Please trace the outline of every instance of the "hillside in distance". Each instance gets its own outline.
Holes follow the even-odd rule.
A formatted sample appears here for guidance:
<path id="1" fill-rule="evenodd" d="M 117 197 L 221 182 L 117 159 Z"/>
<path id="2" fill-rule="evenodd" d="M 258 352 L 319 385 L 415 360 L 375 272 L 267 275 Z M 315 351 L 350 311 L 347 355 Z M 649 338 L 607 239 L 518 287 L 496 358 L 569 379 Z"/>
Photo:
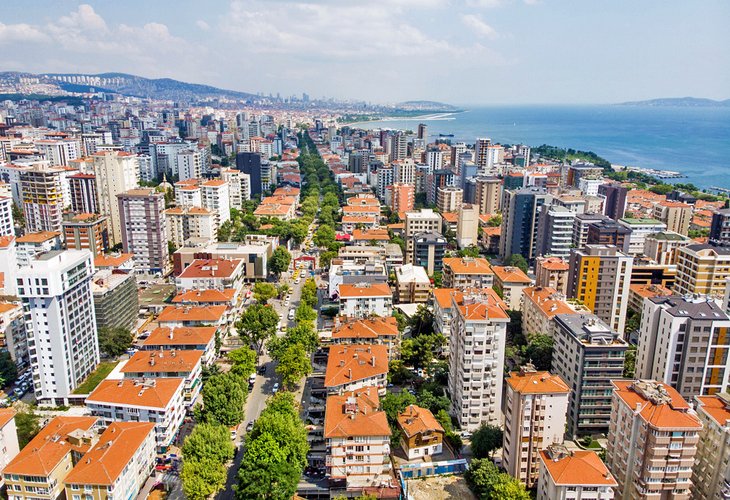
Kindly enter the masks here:
<path id="1" fill-rule="evenodd" d="M 730 99 L 720 101 L 711 99 L 690 97 L 683 97 L 681 98 L 662 98 L 640 101 L 636 101 L 620 103 L 619 105 L 632 106 L 642 106 L 663 107 L 667 107 L 671 106 L 676 107 L 730 107 Z"/>

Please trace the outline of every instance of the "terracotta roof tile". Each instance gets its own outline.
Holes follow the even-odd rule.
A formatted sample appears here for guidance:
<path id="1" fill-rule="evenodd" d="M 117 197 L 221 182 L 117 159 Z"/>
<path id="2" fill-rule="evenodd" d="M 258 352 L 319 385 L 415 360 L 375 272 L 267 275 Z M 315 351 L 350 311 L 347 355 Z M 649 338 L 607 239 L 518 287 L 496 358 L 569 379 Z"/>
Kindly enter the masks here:
<path id="1" fill-rule="evenodd" d="M 45 231 L 41 231 L 43 232 L 28 233 L 16 239 L 16 243 L 42 243 L 57 237 L 60 236 L 61 232 Z"/>
<path id="2" fill-rule="evenodd" d="M 339 345 L 330 347 L 324 383 L 325 387 L 337 387 L 357 381 L 385 374 L 388 372 L 388 354 L 386 345 Z"/>
<path id="3" fill-rule="evenodd" d="M 144 341 L 143 345 L 148 346 L 158 346 L 162 345 L 166 346 L 185 345 L 206 345 L 214 338 L 217 327 L 179 327 L 175 328 L 163 327 L 158 327 L 150 333 L 149 337 Z"/>
<path id="4" fill-rule="evenodd" d="M 695 398 L 699 404 L 698 407 L 698 411 L 703 411 L 714 420 L 716 424 L 722 427 L 725 427 L 730 419 L 730 407 L 719 396 L 696 396 Z"/>
<path id="5" fill-rule="evenodd" d="M 542 460 L 555 485 L 617 486 L 617 483 L 597 454 L 592 451 L 582 451 L 578 450 L 574 451 L 568 456 L 558 460 L 553 460 L 549 455 L 547 450 L 541 450 L 540 455 Z"/>
<path id="6" fill-rule="evenodd" d="M 339 288 L 339 294 L 340 298 L 375 297 L 379 297 L 392 296 L 392 291 L 387 283 L 382 283 L 378 284 L 368 284 L 368 286 L 360 286 L 356 284 L 341 284 Z"/>
<path id="7" fill-rule="evenodd" d="M 512 371 L 507 378 L 506 381 L 513 390 L 521 394 L 566 394 L 570 393 L 570 389 L 560 376 L 551 374 L 546 371 L 526 372 Z"/>
<path id="8" fill-rule="evenodd" d="M 197 304 L 210 303 L 231 303 L 235 300 L 236 290 L 231 288 L 223 290 L 205 289 L 207 290 L 190 290 L 185 292 L 181 292 L 172 299 L 172 303 L 193 303 Z"/>
<path id="9" fill-rule="evenodd" d="M 523 290 L 523 295 L 524 299 L 529 301 L 534 304 L 550 319 L 559 314 L 578 314 L 568 303 L 563 300 L 563 296 L 557 292 L 554 288 L 548 287 L 528 287 Z"/>
<path id="10" fill-rule="evenodd" d="M 157 319 L 159 323 L 169 322 L 190 321 L 205 321 L 214 323 L 220 321 L 226 311 L 226 306 L 189 306 L 181 307 L 169 306 L 164 309 Z"/>
<path id="11" fill-rule="evenodd" d="M 194 259 L 182 272 L 177 278 L 187 278 L 191 279 L 200 278 L 231 278 L 237 270 L 242 267 L 242 260 L 238 259 Z"/>
<path id="12" fill-rule="evenodd" d="M 341 395 L 335 395 L 327 397 L 324 426 L 324 438 L 331 438 L 357 436 L 390 436 L 391 432 L 387 422 L 387 418 L 384 411 L 379 411 L 379 400 L 376 388 L 365 388 L 355 391 L 347 392 Z"/>
<path id="13" fill-rule="evenodd" d="M 454 257 L 452 258 L 443 258 L 443 266 L 449 268 L 453 274 L 457 275 L 468 274 L 480 275 L 483 274 L 494 274 L 490 265 L 485 258 Z"/>
<path id="14" fill-rule="evenodd" d="M 380 337 L 395 337 L 399 334 L 396 318 L 391 316 L 382 318 L 381 317 L 353 320 L 332 329 L 332 339 L 376 339 Z"/>
<path id="15" fill-rule="evenodd" d="M 423 433 L 428 431 L 433 432 L 439 432 L 443 433 L 444 429 L 434 416 L 431 411 L 416 405 L 409 405 L 404 411 L 397 416 L 399 426 L 407 437 L 412 437 L 418 434 Z"/>
<path id="16" fill-rule="evenodd" d="M 131 357 L 121 369 L 121 373 L 169 373 L 192 372 L 201 361 L 204 352 L 200 350 L 180 350 L 176 351 L 172 350 L 156 350 L 154 351 L 138 351 Z"/>
<path id="17" fill-rule="evenodd" d="M 612 380 L 614 391 L 623 402 L 632 410 L 637 408 L 637 404 L 643 406 L 639 414 L 642 419 L 655 428 L 698 429 L 702 426 L 698 418 L 690 409 L 689 405 L 676 390 L 667 384 L 661 383 L 671 402 L 663 404 L 656 404 L 643 396 L 633 388 L 635 381 L 625 380 Z"/>
<path id="18" fill-rule="evenodd" d="M 492 266 L 492 270 L 494 273 L 497 280 L 503 283 L 523 283 L 530 284 L 532 281 L 523 271 L 516 267 L 510 266 Z"/>
<path id="19" fill-rule="evenodd" d="M 2 408 L 0 411 L 0 430 L 8 424 L 15 416 L 17 412 L 14 408 Z"/>
<path id="20" fill-rule="evenodd" d="M 139 380 L 128 379 L 112 380 L 103 380 L 87 398 L 85 402 L 116 405 L 126 405 L 150 408 L 165 409 L 177 392 L 181 391 L 185 378 L 157 378 L 145 383 Z"/>

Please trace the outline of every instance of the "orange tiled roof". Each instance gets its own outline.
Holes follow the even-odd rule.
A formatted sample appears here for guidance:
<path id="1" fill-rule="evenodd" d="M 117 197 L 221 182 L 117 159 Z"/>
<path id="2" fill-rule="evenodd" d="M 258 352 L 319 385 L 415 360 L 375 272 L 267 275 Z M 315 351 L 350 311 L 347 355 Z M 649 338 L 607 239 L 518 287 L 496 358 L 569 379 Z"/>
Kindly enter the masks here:
<path id="1" fill-rule="evenodd" d="M 523 394 L 566 394 L 570 393 L 570 389 L 560 376 L 551 374 L 546 371 L 526 372 L 512 371 L 506 381 L 514 391 Z"/>
<path id="2" fill-rule="evenodd" d="M 416 405 L 409 405 L 404 411 L 397 416 L 398 425 L 403 431 L 405 435 L 409 438 L 421 433 L 428 432 L 439 432 L 443 433 L 444 429 L 441 425 L 435 418 L 431 411 Z"/>
<path id="3" fill-rule="evenodd" d="M 202 183 L 201 182 L 201 186 L 212 187 L 218 187 L 226 185 L 227 183 L 228 182 L 224 180 L 214 179 L 213 180 L 209 180 Z"/>
<path id="4" fill-rule="evenodd" d="M 28 233 L 16 239 L 16 243 L 42 243 L 57 237 L 61 234 L 60 232 L 46 231 L 39 232 L 33 233 Z"/>
<path id="5" fill-rule="evenodd" d="M 397 322 L 395 317 L 382 317 L 362 319 L 350 321 L 332 329 L 332 339 L 376 339 L 380 337 L 394 337 L 398 335 L 398 329 Z"/>
<path id="6" fill-rule="evenodd" d="M 97 417 L 73 417 L 59 416 L 50 421 L 20 452 L 6 467 L 2 473 L 6 474 L 10 473 L 15 474 L 47 477 L 65 456 L 73 451 L 83 454 L 90 448 L 90 443 L 73 444 L 68 440 L 68 436 L 75 431 L 90 431 L 97 421 Z"/>
<path id="7" fill-rule="evenodd" d="M 161 350 L 153 351 L 139 351 L 134 354 L 121 369 L 121 373 L 159 373 L 182 372 L 192 372 L 196 366 L 200 363 L 203 353 L 201 350 L 169 350 L 165 351 Z"/>
<path id="8" fill-rule="evenodd" d="M 231 288 L 223 290 L 216 290 L 212 289 L 200 290 L 190 290 L 186 292 L 182 292 L 175 296 L 172 300 L 173 303 L 195 303 L 199 304 L 206 303 L 210 303 L 233 302 L 235 298 L 236 290 Z"/>
<path id="9" fill-rule="evenodd" d="M 532 282 L 531 280 L 523 271 L 516 267 L 510 266 L 492 266 L 492 270 L 494 273 L 496 279 L 503 283 L 526 283 L 528 284 Z"/>
<path id="10" fill-rule="evenodd" d="M 709 415 L 719 426 L 724 427 L 730 418 L 730 409 L 720 397 L 716 396 L 696 396 L 695 399 L 699 402 L 698 411 L 703 411 Z"/>
<path id="11" fill-rule="evenodd" d="M 6 248 L 10 246 L 15 239 L 15 236 L 9 235 L 5 236 L 0 236 L 0 248 Z"/>
<path id="12" fill-rule="evenodd" d="M 575 485 L 598 486 L 617 486 L 617 482 L 611 475 L 607 468 L 598 455 L 592 451 L 583 451 L 577 450 L 572 452 L 571 455 L 555 461 L 548 454 L 546 450 L 541 450 L 540 455 L 545 466 L 553 481 L 557 485 Z"/>
<path id="13" fill-rule="evenodd" d="M 167 346 L 184 345 L 206 345 L 214 338 L 217 327 L 203 327 L 180 327 L 172 328 L 166 327 L 159 327 L 152 331 L 148 338 L 144 341 L 143 345 L 148 346 L 152 346 L 163 345 Z"/>
<path id="14" fill-rule="evenodd" d="M 218 322 L 224 315 L 226 311 L 226 306 L 189 306 L 181 307 L 169 306 L 164 309 L 157 319 L 158 323 L 178 321 L 201 321 Z"/>
<path id="15" fill-rule="evenodd" d="M 449 223 L 458 223 L 458 220 L 459 216 L 458 212 L 442 212 L 441 215 L 444 220 Z"/>
<path id="16" fill-rule="evenodd" d="M 275 190 L 273 194 L 276 196 L 296 196 L 300 194 L 300 190 L 301 189 L 289 186 L 283 186 L 285 187 L 280 187 Z"/>
<path id="17" fill-rule="evenodd" d="M 375 228 L 373 229 L 365 230 L 355 229 L 352 234 L 353 240 L 357 240 L 368 241 L 372 240 L 379 241 L 386 241 L 391 240 L 387 229 L 379 229 Z"/>
<path id="18" fill-rule="evenodd" d="M 355 391 L 347 392 L 341 395 L 332 395 L 327 398 L 326 405 L 324 427 L 324 438 L 331 438 L 357 436 L 390 436 L 391 432 L 387 422 L 387 418 L 384 411 L 379 411 L 379 400 L 376 388 L 365 388 Z"/>
<path id="19" fill-rule="evenodd" d="M 487 288 L 481 292 L 482 301 L 478 301 L 468 304 L 464 304 L 464 292 L 456 292 L 454 299 L 462 316 L 469 320 L 476 321 L 490 319 L 509 319 L 506 305 L 493 289 Z"/>
<path id="20" fill-rule="evenodd" d="M 443 258 L 443 266 L 449 268 L 453 274 L 459 275 L 464 274 L 472 274 L 476 275 L 487 274 L 494 274 L 490 265 L 485 258 L 470 258 L 452 257 L 452 258 Z"/>
<path id="21" fill-rule="evenodd" d="M 559 314 L 577 314 L 577 312 L 566 302 L 560 298 L 556 289 L 549 287 L 528 287 L 523 290 L 523 297 L 533 303 L 550 319 Z"/>
<path id="22" fill-rule="evenodd" d="M 260 216 L 275 215 L 287 215 L 291 209 L 291 205 L 271 204 L 262 204 L 257 207 L 254 212 L 254 215 Z"/>
<path id="23" fill-rule="evenodd" d="M 67 484 L 113 485 L 118 478 L 151 433 L 154 433 L 155 423 L 147 422 L 113 422 L 103 433 L 95 446 L 88 452 L 81 459 L 69 473 L 63 481 Z"/>
<path id="24" fill-rule="evenodd" d="M 565 271 L 569 270 L 569 264 L 564 260 L 558 257 L 547 257 L 541 261 L 541 267 L 553 271 Z"/>
<path id="25" fill-rule="evenodd" d="M 623 402 L 633 410 L 639 405 L 643 408 L 639 413 L 642 419 L 655 428 L 698 429 L 702 427 L 697 415 L 689 412 L 690 406 L 675 389 L 666 384 L 661 383 L 672 402 L 664 404 L 656 404 L 645 398 L 633 389 L 634 380 L 612 380 L 614 391 Z"/>
<path id="26" fill-rule="evenodd" d="M 287 206 L 296 204 L 296 196 L 276 195 L 274 196 L 269 196 L 262 199 L 261 202 L 262 205 L 287 205 Z"/>
<path id="27" fill-rule="evenodd" d="M 134 255 L 130 253 L 123 253 L 118 255 L 104 255 L 96 257 L 94 262 L 96 268 L 114 267 L 118 267 L 132 260 Z"/>
<path id="28" fill-rule="evenodd" d="M 457 290 L 453 288 L 435 288 L 433 291 L 434 297 L 437 302 L 442 309 L 450 309 L 452 306 L 452 297 L 454 292 Z"/>
<path id="29" fill-rule="evenodd" d="M 357 381 L 385 374 L 388 372 L 388 354 L 386 345 L 339 345 L 330 347 L 324 383 L 325 387 L 337 387 Z"/>
<path id="30" fill-rule="evenodd" d="M 14 418 L 17 412 L 14 408 L 10 407 L 11 408 L 4 408 L 0 409 L 0 430 L 4 427 Z"/>
<path id="31" fill-rule="evenodd" d="M 373 196 L 352 196 L 347 201 L 347 205 L 352 207 L 353 206 L 361 206 L 380 207 L 379 201 Z"/>
<path id="32" fill-rule="evenodd" d="M 102 381 L 87 398 L 86 402 L 93 402 L 103 404 L 136 406 L 150 408 L 165 409 L 169 403 L 184 383 L 185 378 L 157 378 L 145 384 L 140 380 L 126 379 L 115 380 L 107 379 Z"/>
<path id="33" fill-rule="evenodd" d="M 233 276 L 236 270 L 241 267 L 242 260 L 238 259 L 194 259 L 182 272 L 177 278 L 229 278 Z"/>
<path id="34" fill-rule="evenodd" d="M 367 286 L 360 286 L 353 284 L 341 284 L 339 288 L 339 294 L 340 298 L 374 297 L 388 296 L 392 296 L 392 291 L 387 283 L 382 283 L 378 284 L 370 284 Z"/>
<path id="35" fill-rule="evenodd" d="M 371 214 L 376 215 L 380 214 L 380 206 L 344 206 L 342 209 L 344 214 Z"/>
<path id="36" fill-rule="evenodd" d="M 372 216 L 368 216 L 364 215 L 360 216 L 354 215 L 344 215 L 341 220 L 342 223 L 369 223 L 371 224 L 376 222 L 376 218 Z"/>
<path id="37" fill-rule="evenodd" d="M 638 295 L 643 298 L 651 297 L 664 296 L 671 296 L 673 292 L 669 289 L 659 284 L 630 284 L 630 291 Z"/>

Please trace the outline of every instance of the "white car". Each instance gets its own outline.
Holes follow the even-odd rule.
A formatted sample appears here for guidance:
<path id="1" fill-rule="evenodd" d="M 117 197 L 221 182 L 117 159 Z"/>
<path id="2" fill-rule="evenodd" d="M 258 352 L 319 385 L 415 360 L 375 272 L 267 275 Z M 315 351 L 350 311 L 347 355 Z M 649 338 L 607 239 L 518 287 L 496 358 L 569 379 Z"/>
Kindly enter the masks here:
<path id="1" fill-rule="evenodd" d="M 272 389 L 272 394 L 276 394 L 278 392 L 279 388 L 279 383 L 275 383 Z"/>

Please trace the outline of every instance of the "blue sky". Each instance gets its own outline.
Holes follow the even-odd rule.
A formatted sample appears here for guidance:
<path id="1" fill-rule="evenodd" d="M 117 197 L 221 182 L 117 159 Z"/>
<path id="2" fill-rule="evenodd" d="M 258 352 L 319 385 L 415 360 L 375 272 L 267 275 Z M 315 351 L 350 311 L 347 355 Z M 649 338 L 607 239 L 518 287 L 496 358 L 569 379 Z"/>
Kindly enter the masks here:
<path id="1" fill-rule="evenodd" d="M 34 1 L 4 2 L 0 10 L 0 69 L 36 72 L 126 72 L 148 77 L 167 77 L 244 91 L 289 94 L 306 92 L 311 95 L 393 102 L 410 99 L 431 99 L 460 104 L 563 103 L 608 103 L 659 97 L 695 96 L 722 99 L 730 98 L 730 1 L 620 0 L 325 0 L 301 2 L 287 0 L 175 1 L 128 0 L 81 3 L 63 0 Z"/>

